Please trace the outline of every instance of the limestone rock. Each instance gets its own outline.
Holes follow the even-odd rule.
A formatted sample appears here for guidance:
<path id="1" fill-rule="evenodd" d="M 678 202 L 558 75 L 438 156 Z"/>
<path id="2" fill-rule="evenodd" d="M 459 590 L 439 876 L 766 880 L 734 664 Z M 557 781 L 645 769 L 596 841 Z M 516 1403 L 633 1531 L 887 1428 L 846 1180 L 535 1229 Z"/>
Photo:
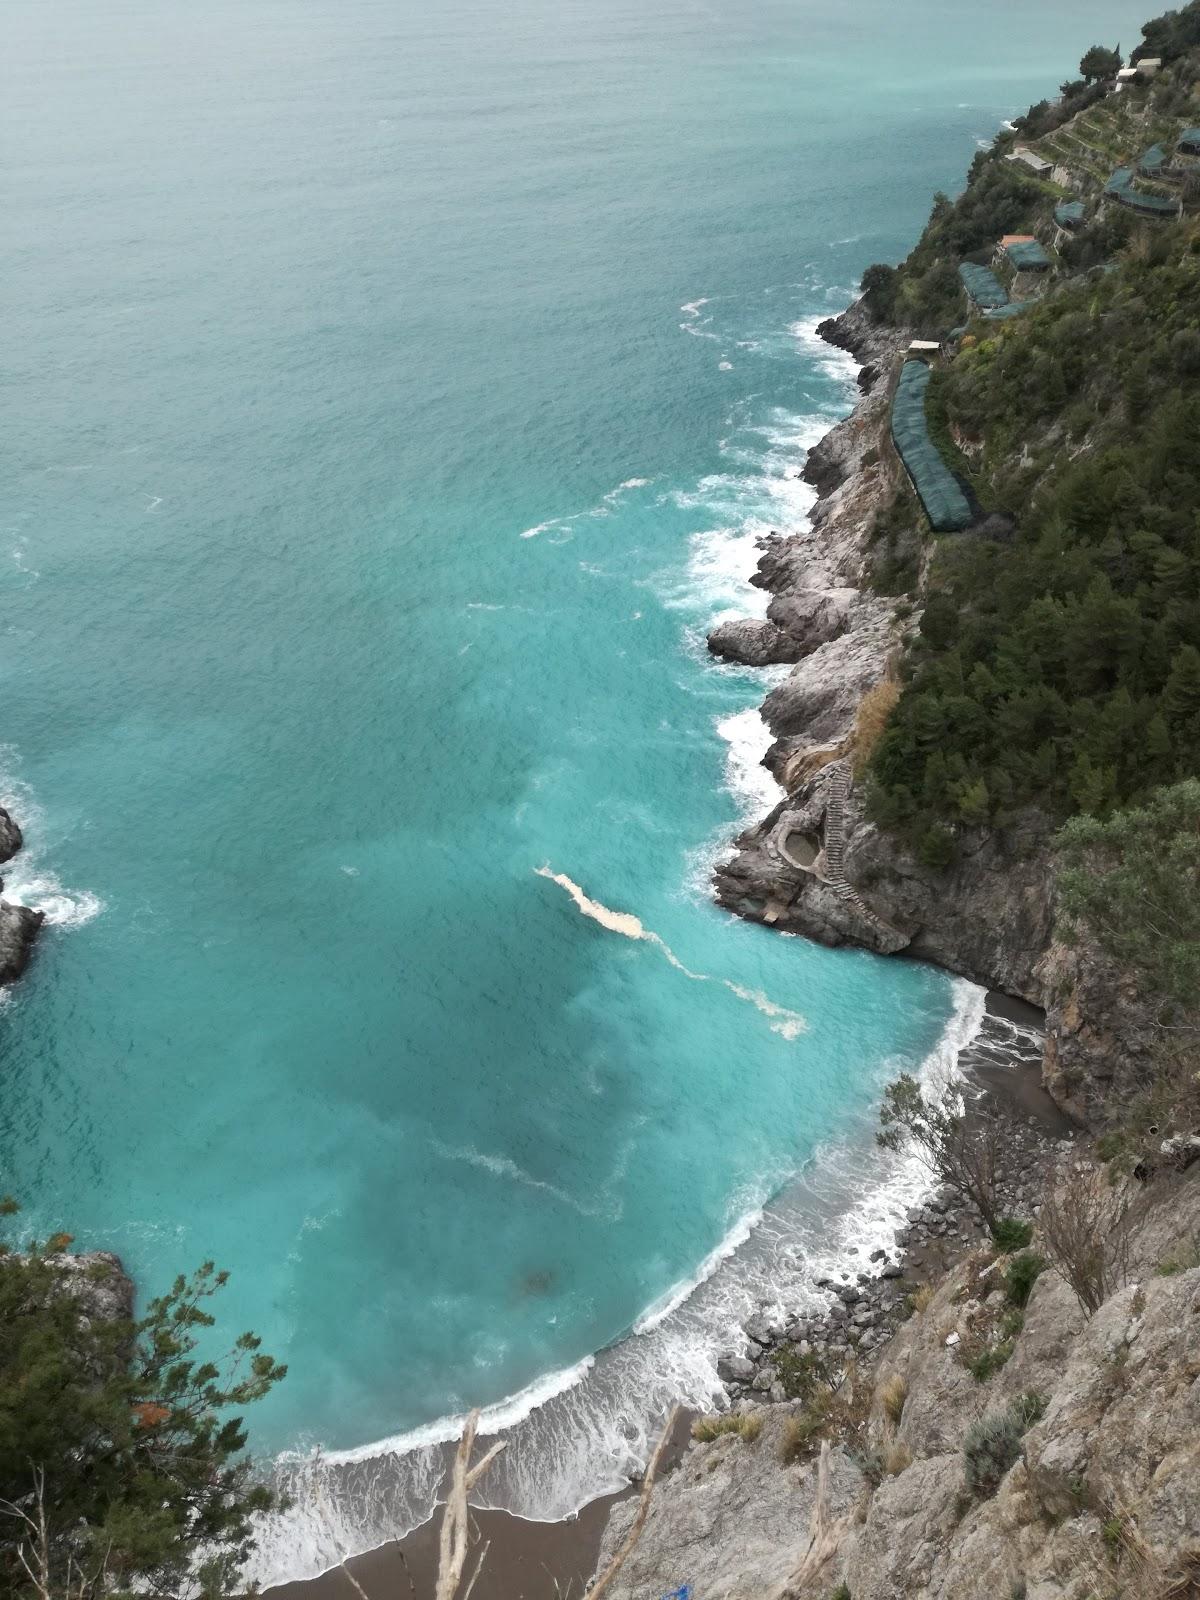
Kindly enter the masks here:
<path id="1" fill-rule="evenodd" d="M 7 862 L 21 849 L 23 842 L 22 832 L 16 821 L 6 809 L 0 806 L 0 863 Z"/>

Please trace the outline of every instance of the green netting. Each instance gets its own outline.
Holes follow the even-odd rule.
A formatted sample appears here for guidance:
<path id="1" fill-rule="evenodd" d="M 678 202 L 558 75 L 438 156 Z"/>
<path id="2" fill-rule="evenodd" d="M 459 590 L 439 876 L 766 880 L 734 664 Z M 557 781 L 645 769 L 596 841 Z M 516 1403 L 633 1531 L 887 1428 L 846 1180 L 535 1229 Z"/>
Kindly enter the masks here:
<path id="1" fill-rule="evenodd" d="M 931 371 L 922 361 L 910 360 L 903 365 L 892 408 L 892 438 L 932 527 L 938 531 L 955 531 L 966 527 L 972 519 L 966 496 L 944 462 L 928 431 L 925 409 L 926 392 L 931 378 Z"/>
<path id="2" fill-rule="evenodd" d="M 1025 301 L 1023 302 L 1010 302 L 1005 306 L 992 309 L 983 313 L 984 319 L 989 322 L 1004 321 L 1030 310 L 1038 302 L 1034 301 Z"/>
<path id="3" fill-rule="evenodd" d="M 1008 295 L 996 275 L 988 268 L 965 262 L 958 267 L 960 277 L 972 302 L 982 309 L 997 307 L 1007 303 Z"/>
<path id="4" fill-rule="evenodd" d="M 1083 221 L 1085 216 L 1085 207 L 1082 201 L 1064 202 L 1056 207 L 1054 214 L 1056 222 L 1062 227 L 1071 227 Z"/>
<path id="5" fill-rule="evenodd" d="M 1143 192 L 1132 187 L 1134 174 L 1131 168 L 1117 168 L 1109 179 L 1105 193 L 1131 209 L 1153 215 L 1178 215 L 1181 203 L 1175 198 Z"/>
<path id="6" fill-rule="evenodd" d="M 1005 250 L 1010 261 L 1021 271 L 1048 269 L 1052 264 L 1044 248 L 1037 240 L 1010 243 Z"/>
<path id="7" fill-rule="evenodd" d="M 1138 169 L 1144 176 L 1155 177 L 1160 174 L 1166 163 L 1166 154 L 1162 146 L 1157 144 L 1152 146 L 1139 158 Z"/>
<path id="8" fill-rule="evenodd" d="M 1200 154 L 1200 127 L 1186 129 L 1181 135 L 1178 142 L 1178 149 L 1187 154 Z"/>

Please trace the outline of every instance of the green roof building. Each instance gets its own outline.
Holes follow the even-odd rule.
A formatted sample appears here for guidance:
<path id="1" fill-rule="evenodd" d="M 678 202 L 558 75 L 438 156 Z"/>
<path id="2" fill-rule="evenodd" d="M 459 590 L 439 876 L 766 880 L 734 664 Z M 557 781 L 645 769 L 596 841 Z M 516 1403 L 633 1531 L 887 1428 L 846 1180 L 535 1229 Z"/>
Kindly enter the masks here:
<path id="1" fill-rule="evenodd" d="M 1055 208 L 1054 215 L 1055 222 L 1064 229 L 1073 229 L 1082 224 L 1085 218 L 1085 207 L 1083 201 L 1063 202 Z"/>
<path id="2" fill-rule="evenodd" d="M 965 262 L 959 265 L 959 276 L 973 305 L 984 310 L 1004 305 L 1008 300 L 1007 292 L 997 277 L 989 268 Z"/>
<path id="3" fill-rule="evenodd" d="M 1033 237 L 1028 239 L 1013 239 L 1006 241 L 1003 248 L 1008 259 L 1019 272 L 1033 272 L 1049 271 L 1052 267 L 1052 261 L 1041 243 Z"/>
<path id="4" fill-rule="evenodd" d="M 941 532 L 961 530 L 971 522 L 972 514 L 968 500 L 957 480 L 947 467 L 929 433 L 925 409 L 926 394 L 932 377 L 931 369 L 922 361 L 907 361 L 902 368 L 892 407 L 892 438 L 916 493 L 934 530 Z"/>

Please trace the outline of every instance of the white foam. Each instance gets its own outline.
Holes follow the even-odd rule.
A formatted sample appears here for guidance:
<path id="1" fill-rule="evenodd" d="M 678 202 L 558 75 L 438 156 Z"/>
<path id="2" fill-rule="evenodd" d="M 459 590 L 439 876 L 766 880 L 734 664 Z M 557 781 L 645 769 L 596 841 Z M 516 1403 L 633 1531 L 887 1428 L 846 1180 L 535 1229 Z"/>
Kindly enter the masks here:
<path id="1" fill-rule="evenodd" d="M 761 761 L 772 741 L 772 736 L 757 707 L 753 706 L 719 719 L 716 724 L 718 733 L 726 743 L 726 787 L 733 794 L 743 818 L 748 822 L 762 817 L 778 804 L 785 792 Z"/>
<path id="2" fill-rule="evenodd" d="M 4 900 L 42 912 L 48 924 L 66 929 L 75 929 L 88 923 L 105 909 L 103 901 L 92 892 L 66 889 L 43 861 L 51 847 L 45 816 L 28 785 L 14 776 L 13 771 L 18 759 L 11 747 L 0 747 L 0 804 L 21 826 L 24 843 L 19 853 L 2 867 Z"/>
<path id="3" fill-rule="evenodd" d="M 785 1172 L 765 1176 L 761 1192 L 734 1196 L 723 1236 L 691 1275 L 679 1280 L 639 1313 L 626 1337 L 601 1353 L 541 1377 L 483 1412 L 482 1432 L 504 1434 L 507 1446 L 478 1492 L 478 1502 L 547 1521 L 569 1516 L 590 1500 L 621 1488 L 645 1463 L 666 1410 L 676 1401 L 704 1410 L 722 1402 L 715 1361 L 723 1351 L 745 1347 L 744 1321 L 752 1314 L 791 1315 L 815 1309 L 827 1300 L 816 1279 L 866 1269 L 871 1250 L 894 1250 L 896 1231 L 932 1186 L 920 1162 L 879 1150 L 866 1131 L 820 1150 L 789 1187 Z M 402 1535 L 432 1515 L 445 1467 L 446 1445 L 462 1431 L 459 1413 L 352 1450 L 293 1452 L 278 1461 L 279 1478 L 296 1500 L 290 1511 L 262 1520 L 251 1576 L 264 1584 L 316 1575 L 346 1558 Z M 952 1018 L 917 1074 L 928 1089 L 954 1076 L 959 1052 L 974 1036 L 984 1016 L 984 992 L 958 980 Z"/>
<path id="4" fill-rule="evenodd" d="M 721 1265 L 749 1240 L 752 1233 L 762 1220 L 762 1208 L 758 1207 L 738 1220 L 718 1245 L 704 1260 L 693 1276 L 681 1280 L 670 1288 L 635 1320 L 632 1329 L 633 1335 L 643 1335 L 654 1330 L 683 1305 L 701 1285 L 714 1275 Z"/>

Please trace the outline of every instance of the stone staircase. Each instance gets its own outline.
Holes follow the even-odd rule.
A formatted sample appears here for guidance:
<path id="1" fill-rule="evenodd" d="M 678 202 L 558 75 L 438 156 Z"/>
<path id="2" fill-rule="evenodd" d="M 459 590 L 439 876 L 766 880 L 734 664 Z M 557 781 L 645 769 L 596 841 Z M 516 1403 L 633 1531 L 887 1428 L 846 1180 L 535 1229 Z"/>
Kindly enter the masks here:
<path id="1" fill-rule="evenodd" d="M 846 878 L 844 870 L 845 839 L 844 826 L 844 810 L 851 786 L 851 773 L 848 761 L 840 761 L 830 766 L 827 787 L 824 842 L 825 879 L 839 899 L 851 906 L 864 921 L 888 938 L 898 937 L 898 931 L 873 911 Z"/>

